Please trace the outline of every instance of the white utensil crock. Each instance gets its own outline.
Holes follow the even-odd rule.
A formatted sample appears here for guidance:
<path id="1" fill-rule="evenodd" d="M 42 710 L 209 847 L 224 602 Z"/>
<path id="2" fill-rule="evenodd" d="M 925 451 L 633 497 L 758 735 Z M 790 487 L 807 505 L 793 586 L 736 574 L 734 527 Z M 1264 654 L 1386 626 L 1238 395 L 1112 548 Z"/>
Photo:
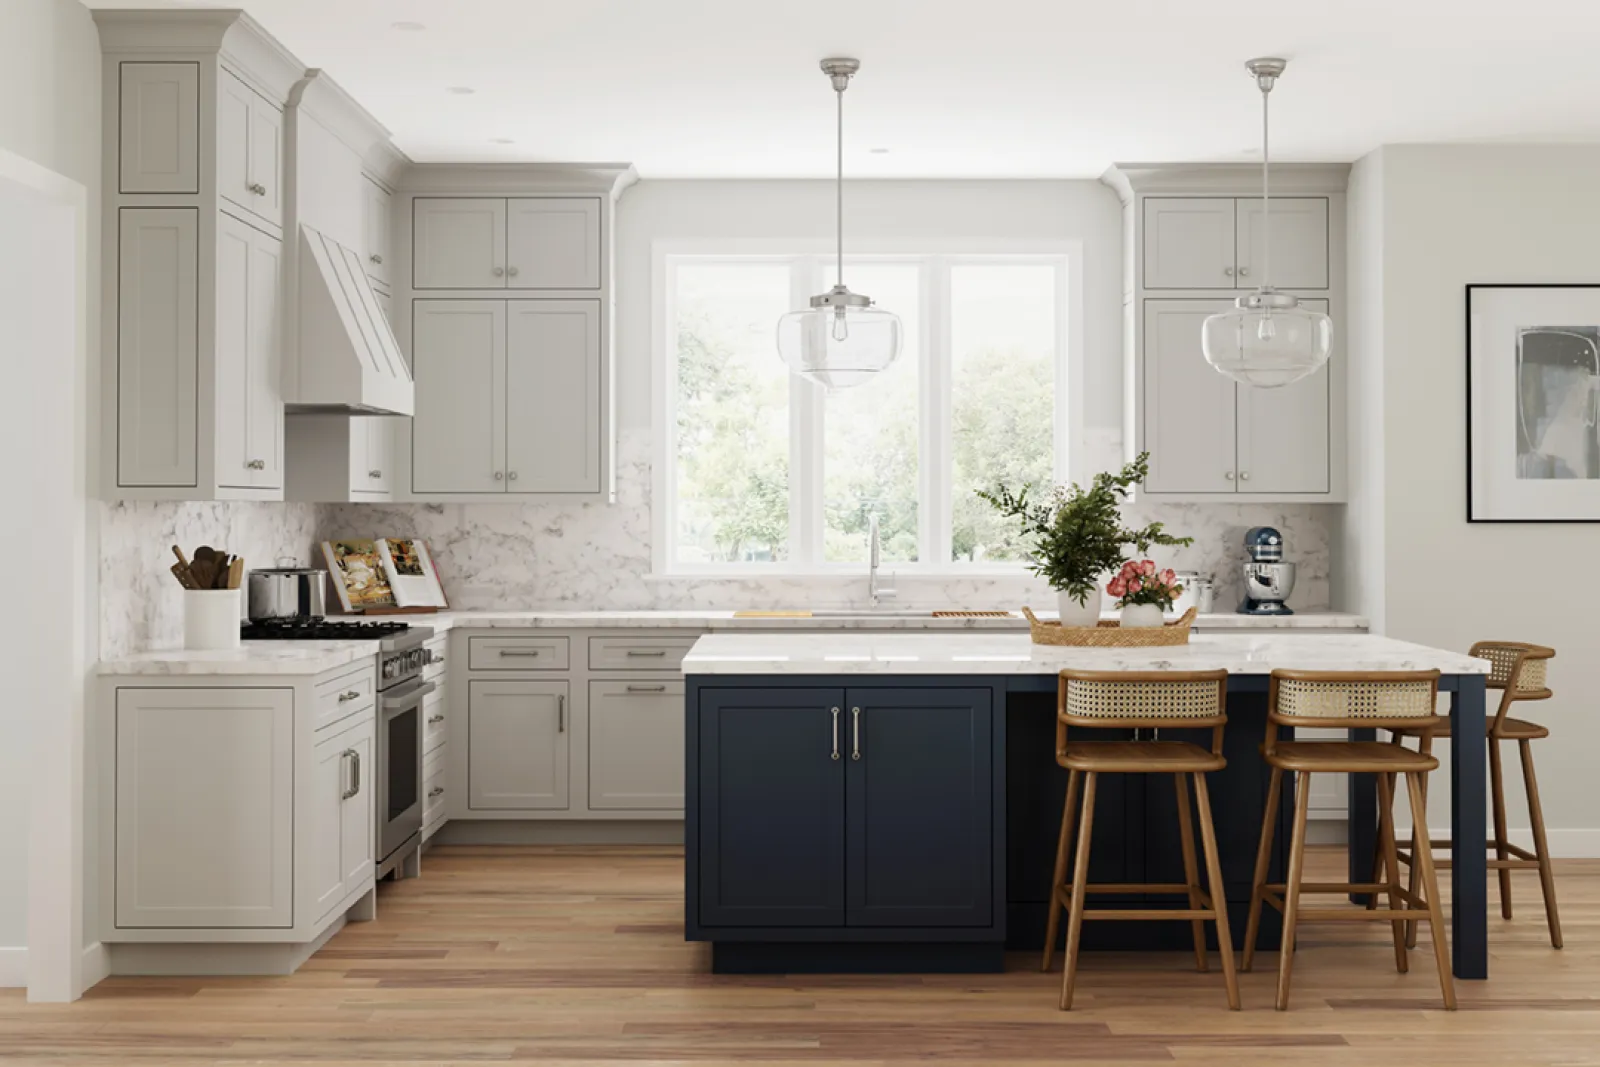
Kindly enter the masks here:
<path id="1" fill-rule="evenodd" d="M 184 649 L 195 651 L 236 649 L 240 646 L 241 604 L 240 589 L 183 590 L 184 618 Z"/>

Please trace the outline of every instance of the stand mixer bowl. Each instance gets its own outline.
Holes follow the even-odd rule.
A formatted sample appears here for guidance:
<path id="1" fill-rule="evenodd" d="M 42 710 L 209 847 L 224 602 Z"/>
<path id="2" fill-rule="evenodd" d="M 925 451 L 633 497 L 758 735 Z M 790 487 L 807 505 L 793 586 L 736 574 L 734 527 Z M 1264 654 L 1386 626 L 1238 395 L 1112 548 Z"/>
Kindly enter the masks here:
<path id="1" fill-rule="evenodd" d="M 1289 562 L 1263 562 L 1251 561 L 1243 564 L 1246 601 L 1241 611 L 1256 614 L 1293 614 L 1285 602 L 1294 589 L 1296 575 L 1296 564 Z"/>

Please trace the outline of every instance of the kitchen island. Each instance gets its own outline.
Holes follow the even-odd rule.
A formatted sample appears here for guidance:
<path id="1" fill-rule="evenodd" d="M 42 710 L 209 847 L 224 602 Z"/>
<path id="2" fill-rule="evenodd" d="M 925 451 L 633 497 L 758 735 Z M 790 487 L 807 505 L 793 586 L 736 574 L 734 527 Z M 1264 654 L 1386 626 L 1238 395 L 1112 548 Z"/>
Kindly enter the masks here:
<path id="1" fill-rule="evenodd" d="M 1209 776 L 1224 880 L 1236 938 L 1242 929 L 1269 778 L 1257 748 L 1265 732 L 1268 675 L 1275 668 L 1317 670 L 1439 670 L 1458 739 L 1451 762 L 1452 840 L 1456 841 L 1451 940 L 1457 977 L 1487 977 L 1485 852 L 1481 847 L 1485 806 L 1484 695 L 1489 663 L 1460 654 L 1364 634 L 1315 635 L 1280 632 L 1194 635 L 1187 646 L 1146 649 L 1076 649 L 1033 645 L 1025 633 L 710 634 L 685 656 L 686 938 L 711 942 L 714 971 L 993 971 L 1003 968 L 1005 950 L 1040 947 L 1066 775 L 1054 762 L 1055 696 L 1059 670 L 1228 670 L 1227 769 Z M 1102 794 L 1096 813 L 1091 881 L 1128 883 L 1181 880 L 1176 803 L 1169 783 L 1127 776 Z M 1377 823 L 1372 781 L 1352 775 L 1349 847 L 1353 881 L 1368 881 Z M 1184 947 L 1185 924 L 1093 924 L 1085 948 Z M 1284 822 L 1269 878 L 1281 880 L 1289 833 Z M 1278 929 L 1263 926 L 1263 948 L 1275 943 Z M 1120 905 L 1139 908 L 1147 902 L 1132 895 Z"/>

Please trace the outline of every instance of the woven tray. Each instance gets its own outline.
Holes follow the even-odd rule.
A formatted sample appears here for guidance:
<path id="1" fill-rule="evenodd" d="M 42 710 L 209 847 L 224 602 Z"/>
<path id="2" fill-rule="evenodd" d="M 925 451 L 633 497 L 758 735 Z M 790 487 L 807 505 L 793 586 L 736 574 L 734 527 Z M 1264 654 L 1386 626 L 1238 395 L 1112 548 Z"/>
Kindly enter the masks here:
<path id="1" fill-rule="evenodd" d="M 1117 620 L 1101 620 L 1096 627 L 1067 627 L 1056 621 L 1040 621 L 1026 605 L 1022 610 L 1029 623 L 1033 643 L 1044 645 L 1110 648 L 1174 646 L 1188 644 L 1191 626 L 1198 611 L 1192 607 L 1177 619 L 1158 627 L 1122 628 Z"/>

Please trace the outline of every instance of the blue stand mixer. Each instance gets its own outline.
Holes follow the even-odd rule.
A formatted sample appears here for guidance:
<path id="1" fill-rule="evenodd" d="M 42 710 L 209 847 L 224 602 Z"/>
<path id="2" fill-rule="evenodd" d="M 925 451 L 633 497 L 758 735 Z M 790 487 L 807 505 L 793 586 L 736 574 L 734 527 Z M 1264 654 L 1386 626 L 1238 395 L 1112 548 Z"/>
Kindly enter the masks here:
<path id="1" fill-rule="evenodd" d="M 1283 537 L 1276 528 L 1260 526 L 1249 529 L 1245 536 L 1245 548 L 1250 558 L 1243 566 L 1245 597 L 1237 613 L 1256 615 L 1293 615 L 1286 602 L 1294 587 L 1296 576 L 1296 564 L 1283 561 Z"/>

